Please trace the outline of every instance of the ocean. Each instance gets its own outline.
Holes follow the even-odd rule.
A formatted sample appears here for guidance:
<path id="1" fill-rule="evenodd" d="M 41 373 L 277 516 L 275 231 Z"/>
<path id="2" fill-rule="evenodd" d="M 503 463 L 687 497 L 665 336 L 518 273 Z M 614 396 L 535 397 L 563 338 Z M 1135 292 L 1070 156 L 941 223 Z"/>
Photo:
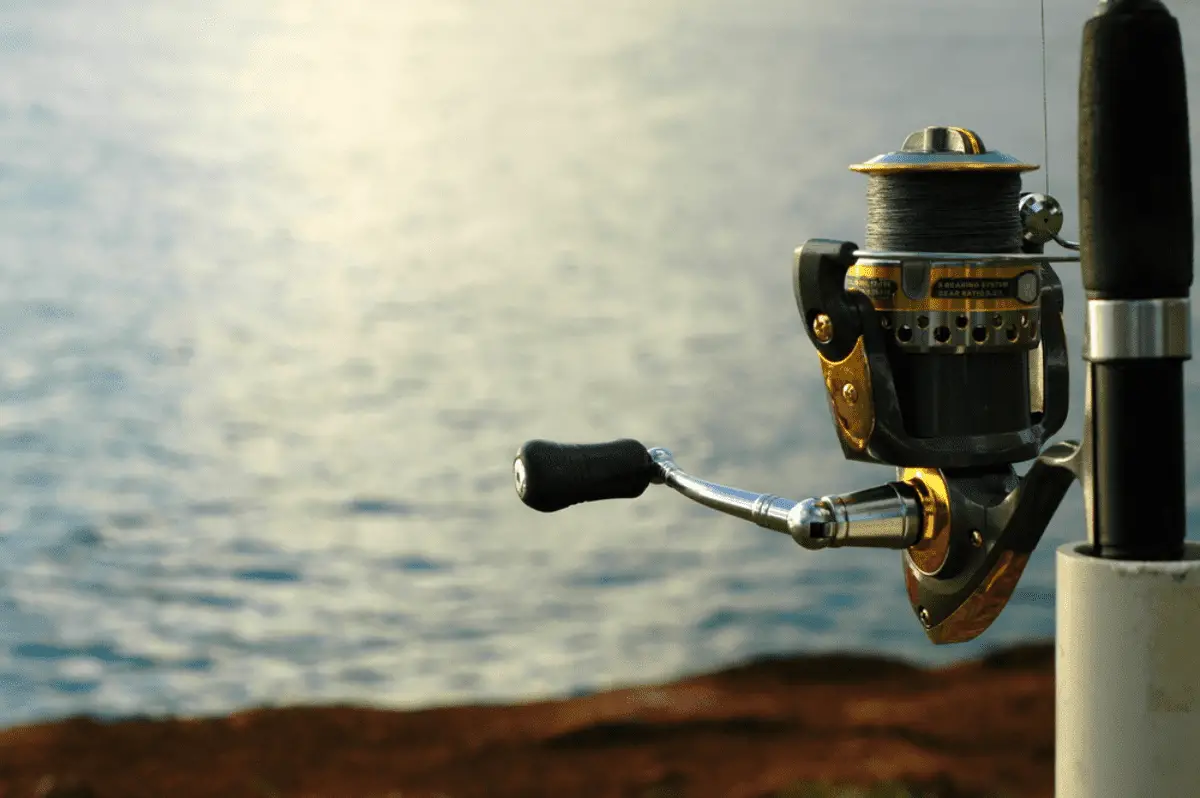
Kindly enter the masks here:
<path id="1" fill-rule="evenodd" d="M 906 602 L 897 552 L 805 551 L 786 538 L 704 510 L 665 490 L 542 516 L 516 500 L 509 468 L 517 447 L 530 437 L 582 442 L 628 437 L 671 448 L 683 468 L 714 481 L 799 498 L 879 485 L 892 471 L 842 460 L 825 404 L 817 359 L 802 330 L 788 284 L 792 250 L 809 237 L 864 239 L 865 179 L 845 167 L 898 147 L 908 133 L 934 123 L 970 126 L 993 148 L 1043 163 L 1042 70 L 1038 2 L 759 0 L 755 3 L 511 0 L 439 2 L 16 0 L 0 12 L 0 521 L 0 725 L 73 715 L 201 715 L 260 705 L 343 702 L 402 707 L 562 696 L 700 671 L 763 655 L 834 650 L 874 651 L 935 664 L 1054 632 L 1053 547 L 1084 535 L 1079 488 L 1069 492 L 1008 609 L 978 642 L 945 648 L 929 645 Z M 1080 32 L 1092 0 L 1046 3 L 1050 190 L 1067 208 L 1066 235 L 1077 236 L 1076 103 Z M 1082 400 L 1078 267 L 1064 265 L 1074 406 L 1061 438 L 1079 435 Z M 1172 2 L 1191 52 L 1192 109 L 1200 109 L 1200 8 Z M 1189 454 L 1193 506 L 1200 509 L 1200 462 Z M 1189 410 L 1198 412 L 1200 385 L 1191 367 Z"/>

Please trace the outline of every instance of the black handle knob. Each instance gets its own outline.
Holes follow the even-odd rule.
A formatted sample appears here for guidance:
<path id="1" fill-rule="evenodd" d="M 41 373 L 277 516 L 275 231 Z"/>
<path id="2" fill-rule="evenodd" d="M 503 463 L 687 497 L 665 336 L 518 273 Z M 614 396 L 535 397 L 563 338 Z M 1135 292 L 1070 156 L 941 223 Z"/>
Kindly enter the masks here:
<path id="1" fill-rule="evenodd" d="M 633 439 L 622 439 L 606 443 L 592 444 L 566 444 L 540 440 L 529 441 L 521 447 L 514 462 L 514 479 L 518 495 L 527 506 L 542 512 L 554 512 L 579 503 L 608 499 L 635 498 L 641 495 L 650 483 L 656 467 L 645 446 Z"/>
<path id="2" fill-rule="evenodd" d="M 1079 101 L 1079 180 L 1082 283 L 1091 298 L 1133 300 L 1187 296 L 1192 282 L 1193 222 L 1186 77 L 1179 25 L 1159 0 L 1111 0 L 1105 10 L 1085 23 Z"/>

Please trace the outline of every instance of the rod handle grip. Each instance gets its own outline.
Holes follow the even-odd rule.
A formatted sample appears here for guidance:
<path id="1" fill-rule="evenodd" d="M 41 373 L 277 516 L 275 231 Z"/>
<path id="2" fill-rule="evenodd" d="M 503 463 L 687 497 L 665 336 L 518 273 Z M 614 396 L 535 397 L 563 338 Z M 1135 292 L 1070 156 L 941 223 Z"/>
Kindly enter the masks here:
<path id="1" fill-rule="evenodd" d="M 530 508 L 547 513 L 554 512 L 579 503 L 602 500 L 637 498 L 645 491 L 658 469 L 644 445 L 633 439 L 621 439 L 605 443 L 585 444 L 571 444 L 532 439 L 521 447 L 514 461 L 514 481 L 519 498 Z"/>
<path id="2" fill-rule="evenodd" d="M 1079 98 L 1079 186 L 1082 283 L 1090 298 L 1126 300 L 1188 296 L 1193 279 L 1193 222 L 1189 132 L 1185 68 L 1179 24 L 1159 0 L 1126 0 L 1111 3 L 1084 25 Z"/>

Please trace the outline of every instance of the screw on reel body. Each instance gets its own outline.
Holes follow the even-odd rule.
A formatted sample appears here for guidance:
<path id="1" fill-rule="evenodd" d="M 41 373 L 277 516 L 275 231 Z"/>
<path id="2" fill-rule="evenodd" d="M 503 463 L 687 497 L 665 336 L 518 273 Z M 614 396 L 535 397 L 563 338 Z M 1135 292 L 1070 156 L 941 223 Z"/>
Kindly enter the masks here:
<path id="1" fill-rule="evenodd" d="M 1051 196 L 1021 191 L 1020 174 L 1038 168 L 986 148 L 977 133 L 963 128 L 930 127 L 909 136 L 901 149 L 850 167 L 869 178 L 867 244 L 813 238 L 796 251 L 791 280 L 803 326 L 817 352 L 837 436 L 845 458 L 895 467 L 898 478 L 879 487 L 800 501 L 721 486 L 685 473 L 667 450 L 627 440 L 583 446 L 534 441 L 523 446 L 513 466 L 518 492 L 525 504 L 548 513 L 582 501 L 639 496 L 649 484 L 663 484 L 708 507 L 788 535 L 808 550 L 851 546 L 901 550 L 904 577 L 913 612 L 934 643 L 955 643 L 979 636 L 1002 611 L 1059 503 L 1079 471 L 1079 444 L 1070 441 L 1046 446 L 1067 420 L 1069 390 L 1062 286 L 1051 263 L 1079 261 L 1078 254 L 1046 255 L 1047 242 L 1078 248 L 1061 238 L 1063 209 Z M 1035 461 L 1023 476 L 1013 464 Z"/>

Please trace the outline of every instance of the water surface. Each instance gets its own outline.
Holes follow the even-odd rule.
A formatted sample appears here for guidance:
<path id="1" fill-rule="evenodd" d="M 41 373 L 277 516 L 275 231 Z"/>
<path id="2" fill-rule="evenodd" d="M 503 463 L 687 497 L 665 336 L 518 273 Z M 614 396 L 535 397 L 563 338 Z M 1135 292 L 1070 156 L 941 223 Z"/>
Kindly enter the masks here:
<path id="1" fill-rule="evenodd" d="M 700 670 L 763 653 L 862 648 L 941 662 L 1053 630 L 1053 546 L 1083 534 L 1078 491 L 1069 494 L 1010 607 L 980 643 L 944 648 L 928 646 L 905 601 L 897 554 L 804 551 L 786 539 L 706 512 L 664 492 L 542 517 L 514 499 L 508 465 L 518 443 L 534 436 L 586 442 L 628 436 L 673 448 L 683 467 L 719 481 L 800 498 L 886 481 L 888 470 L 843 462 L 826 412 L 816 357 L 801 331 L 789 287 L 790 252 L 807 237 L 863 237 L 865 181 L 844 167 L 899 145 L 907 133 L 929 124 L 967 124 L 995 148 L 1041 162 L 1041 62 L 1036 4 L 766 0 L 742 7 L 708 1 L 577 3 L 519 0 L 371 3 L 265 0 L 258 2 L 9 2 L 0 38 L 0 333 L 0 724 L 79 713 L 207 713 L 266 703 L 348 701 L 403 706 L 565 694 Z M 1079 31 L 1091 2 L 1049 3 L 1050 179 L 1075 231 L 1075 100 Z M 1176 3 L 1188 43 L 1200 41 L 1197 9 Z M 1065 267 L 1069 308 L 1081 307 L 1077 274 Z M 1079 429 L 1078 355 L 1070 430 Z M 1070 347 L 1078 353 L 1080 320 L 1069 317 Z"/>

